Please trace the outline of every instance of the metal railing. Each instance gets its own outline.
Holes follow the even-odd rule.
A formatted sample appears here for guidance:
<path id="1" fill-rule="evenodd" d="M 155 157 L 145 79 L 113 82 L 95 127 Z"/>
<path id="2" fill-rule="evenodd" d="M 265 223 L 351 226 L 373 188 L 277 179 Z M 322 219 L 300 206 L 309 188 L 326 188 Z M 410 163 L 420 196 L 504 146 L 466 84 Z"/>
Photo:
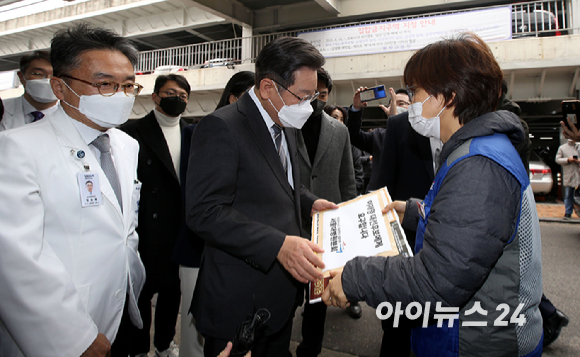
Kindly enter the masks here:
<path id="1" fill-rule="evenodd" d="M 352 23 L 306 29 L 299 31 L 294 31 L 216 41 L 184 46 L 140 52 L 137 72 L 146 73 L 152 73 L 157 67 L 170 65 L 183 67 L 191 69 L 203 66 L 206 61 L 218 59 L 226 59 L 241 62 L 253 61 L 264 46 L 269 42 L 279 37 L 290 36 L 295 37 L 299 32 L 365 25 L 381 22 L 389 22 L 450 14 L 475 10 L 476 9 L 465 9 L 410 16 L 381 19 Z M 571 20 L 572 0 L 560 0 L 558 1 L 536 1 L 512 4 L 512 30 L 513 38 L 532 36 L 550 36 L 566 34 L 572 30 Z"/>

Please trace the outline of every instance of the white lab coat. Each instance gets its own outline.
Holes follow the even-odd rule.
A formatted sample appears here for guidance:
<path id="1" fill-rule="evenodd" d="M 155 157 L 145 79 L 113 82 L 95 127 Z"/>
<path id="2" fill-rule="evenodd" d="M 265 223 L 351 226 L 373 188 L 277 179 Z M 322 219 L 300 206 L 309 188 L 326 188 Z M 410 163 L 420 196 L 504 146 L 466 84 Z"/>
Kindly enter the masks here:
<path id="1" fill-rule="evenodd" d="M 80 356 L 101 331 L 112 343 L 118 330 L 127 294 L 130 318 L 136 326 L 143 327 L 136 302 L 145 280 L 145 271 L 137 250 L 138 242 L 136 227 L 140 185 L 137 181 L 136 172 L 139 148 L 136 141 L 117 129 L 108 130 L 113 154 L 122 192 L 123 211 L 121 211 L 114 192 L 91 149 L 84 141 L 68 115 L 60 107 L 48 119 L 0 133 L 0 356 L 13 356 L 19 347 L 25 356 Z M 91 172 L 98 173 L 102 195 L 102 205 L 82 208 L 77 173 L 85 171 L 84 164 L 88 164 Z M 86 154 L 82 159 L 76 155 L 81 150 Z"/>
<path id="2" fill-rule="evenodd" d="M 2 131 L 22 126 L 26 124 L 23 108 L 23 101 L 25 100 L 23 96 L 13 98 L 3 99 L 2 102 L 4 106 L 4 114 L 0 123 L 0 131 Z"/>
<path id="3" fill-rule="evenodd" d="M 26 100 L 23 95 L 18 97 L 3 99 L 2 102 L 4 106 L 4 113 L 1 121 L 0 122 L 0 132 L 6 130 L 16 128 L 32 122 L 32 118 L 28 115 L 30 114 L 25 114 L 25 104 Z M 40 111 L 46 115 L 44 116 L 52 115 L 56 108 L 56 105 Z M 28 105 L 32 105 L 28 103 Z"/>

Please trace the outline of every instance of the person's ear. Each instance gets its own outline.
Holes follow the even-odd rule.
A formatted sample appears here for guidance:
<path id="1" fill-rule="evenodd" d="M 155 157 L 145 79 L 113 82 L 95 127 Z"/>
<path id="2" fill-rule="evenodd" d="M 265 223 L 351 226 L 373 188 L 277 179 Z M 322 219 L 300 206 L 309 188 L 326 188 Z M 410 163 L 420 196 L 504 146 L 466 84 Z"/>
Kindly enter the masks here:
<path id="1" fill-rule="evenodd" d="M 228 100 L 229 104 L 230 104 L 234 103 L 238 101 L 238 99 L 234 94 L 230 94 L 228 98 Z"/>
<path id="2" fill-rule="evenodd" d="M 19 72 L 18 70 L 17 75 L 19 79 L 21 84 L 24 85 L 25 85 L 26 79 L 25 81 L 24 75 L 20 70 Z"/>
<path id="3" fill-rule="evenodd" d="M 274 84 L 272 80 L 268 78 L 265 78 L 260 81 L 259 88 L 259 93 L 262 100 L 267 100 L 271 98 L 272 92 L 272 91 L 276 91 L 276 88 L 274 88 Z"/>
<path id="4" fill-rule="evenodd" d="M 64 100 L 64 85 L 61 79 L 56 77 L 51 77 L 50 80 L 50 84 L 54 94 L 60 100 Z"/>
<path id="5" fill-rule="evenodd" d="M 162 97 L 159 97 L 157 93 L 153 92 L 151 96 L 152 100 L 157 107 L 159 104 L 160 98 Z"/>

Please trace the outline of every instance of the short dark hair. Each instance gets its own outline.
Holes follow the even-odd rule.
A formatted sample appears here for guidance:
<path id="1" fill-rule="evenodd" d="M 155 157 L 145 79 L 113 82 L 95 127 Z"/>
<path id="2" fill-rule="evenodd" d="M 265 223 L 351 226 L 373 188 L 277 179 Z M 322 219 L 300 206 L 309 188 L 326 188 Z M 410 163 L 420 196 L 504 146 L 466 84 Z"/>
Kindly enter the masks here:
<path id="1" fill-rule="evenodd" d="M 442 95 L 446 103 L 451 102 L 448 106 L 454 106 L 454 116 L 459 118 L 459 123 L 464 124 L 484 114 L 495 110 L 500 93 L 503 74 L 488 45 L 476 35 L 471 33 L 462 33 L 456 37 L 430 44 L 413 54 L 406 66 L 404 72 L 404 80 L 407 85 L 414 85 L 422 88 L 430 95 Z"/>
<path id="2" fill-rule="evenodd" d="M 49 63 L 51 63 L 50 55 L 48 52 L 44 51 L 34 51 L 33 53 L 22 56 L 19 61 L 19 69 L 23 74 L 30 65 L 32 61 L 40 59 L 40 60 L 44 60 Z"/>
<path id="3" fill-rule="evenodd" d="M 318 82 L 322 82 L 328 90 L 329 95 L 330 94 L 332 90 L 333 86 L 333 82 L 328 72 L 323 68 L 319 68 L 317 71 L 317 76 Z"/>
<path id="4" fill-rule="evenodd" d="M 113 50 L 118 51 L 127 57 L 133 66 L 137 65 L 138 57 L 138 52 L 128 39 L 123 38 L 111 30 L 92 26 L 85 23 L 74 27 L 58 31 L 54 36 L 51 42 L 51 51 L 50 60 L 53 67 L 54 76 L 57 77 L 69 73 L 80 65 L 80 55 L 88 51 L 95 50 Z"/>
<path id="5" fill-rule="evenodd" d="M 242 71 L 233 75 L 227 83 L 216 108 L 216 110 L 220 108 L 229 104 L 229 97 L 231 93 L 238 98 L 255 84 L 255 73 L 250 71 Z"/>
<path id="6" fill-rule="evenodd" d="M 332 116 L 332 112 L 337 109 L 341 111 L 343 115 L 343 120 L 346 125 L 348 118 L 348 114 L 345 108 L 340 106 L 332 105 L 328 105 L 324 107 L 324 111 L 330 116 Z"/>
<path id="7" fill-rule="evenodd" d="M 400 88 L 401 89 L 397 89 L 395 92 L 395 94 L 403 94 L 408 96 L 408 93 L 406 89 Z"/>
<path id="8" fill-rule="evenodd" d="M 166 75 L 160 75 L 156 78 L 154 88 L 154 93 L 159 94 L 160 89 L 169 81 L 175 81 L 178 85 L 178 86 L 186 91 L 189 98 L 191 90 L 190 85 L 185 77 L 181 75 L 173 74 L 168 74 Z"/>
<path id="9" fill-rule="evenodd" d="M 255 82 L 258 86 L 262 79 L 269 78 L 277 81 L 287 88 L 291 86 L 295 83 L 295 72 L 304 67 L 317 70 L 324 65 L 325 59 L 315 47 L 303 39 L 294 37 L 279 37 L 269 43 L 261 50 L 256 59 L 255 65 L 256 73 L 256 78 Z"/>

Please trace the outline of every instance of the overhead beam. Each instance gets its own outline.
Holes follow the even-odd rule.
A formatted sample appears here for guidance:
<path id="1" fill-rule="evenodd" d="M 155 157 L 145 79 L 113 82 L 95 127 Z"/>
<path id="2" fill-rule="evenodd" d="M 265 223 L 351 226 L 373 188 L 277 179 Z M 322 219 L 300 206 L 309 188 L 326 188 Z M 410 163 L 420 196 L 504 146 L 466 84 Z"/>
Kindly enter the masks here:
<path id="1" fill-rule="evenodd" d="M 336 15 L 340 14 L 339 5 L 339 0 L 313 0 L 331 15 Z"/>
<path id="2" fill-rule="evenodd" d="M 573 96 L 575 91 L 577 82 L 580 74 L 580 67 L 577 67 L 575 70 L 574 76 L 569 91 L 569 96 Z"/>
<path id="3" fill-rule="evenodd" d="M 199 32 L 192 29 L 186 29 L 185 31 L 191 34 L 201 38 L 207 41 L 214 41 L 214 39 Z"/>
<path id="4" fill-rule="evenodd" d="M 235 0 L 198 0 L 194 1 L 188 0 L 177 0 L 187 6 L 193 5 L 203 10 L 224 18 L 240 25 L 246 24 L 252 26 L 254 23 L 254 15 L 253 11 L 245 6 L 241 3 Z"/>

